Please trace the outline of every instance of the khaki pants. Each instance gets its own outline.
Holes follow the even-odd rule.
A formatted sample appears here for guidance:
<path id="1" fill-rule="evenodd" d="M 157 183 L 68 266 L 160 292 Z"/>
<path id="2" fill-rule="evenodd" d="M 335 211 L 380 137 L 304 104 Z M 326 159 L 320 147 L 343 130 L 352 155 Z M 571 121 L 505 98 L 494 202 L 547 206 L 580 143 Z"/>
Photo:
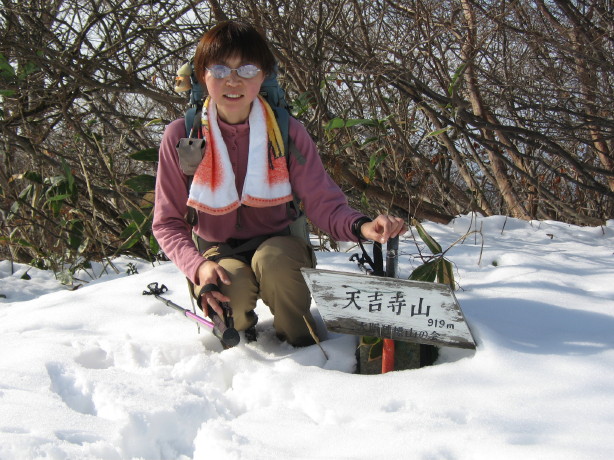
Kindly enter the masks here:
<path id="1" fill-rule="evenodd" d="M 314 321 L 310 311 L 310 293 L 300 271 L 302 267 L 315 268 L 315 256 L 312 249 L 303 239 L 292 236 L 275 236 L 266 240 L 255 250 L 250 264 L 232 255 L 224 256 L 233 250 L 226 244 L 213 245 L 205 243 L 203 256 L 214 258 L 228 273 L 231 281 L 230 285 L 221 284 L 220 289 L 224 295 L 229 296 L 236 330 L 244 330 L 258 322 L 254 310 L 259 296 L 269 308 L 274 316 L 274 327 L 278 337 L 298 347 L 315 343 L 305 323 L 304 316 L 315 331 Z"/>

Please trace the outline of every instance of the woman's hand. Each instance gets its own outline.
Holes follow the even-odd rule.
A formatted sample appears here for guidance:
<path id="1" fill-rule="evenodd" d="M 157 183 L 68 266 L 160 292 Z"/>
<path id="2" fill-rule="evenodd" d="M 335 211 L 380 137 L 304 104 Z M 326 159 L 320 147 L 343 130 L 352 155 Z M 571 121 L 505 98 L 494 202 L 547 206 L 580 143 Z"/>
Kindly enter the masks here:
<path id="1" fill-rule="evenodd" d="M 210 284 L 219 285 L 219 281 L 227 285 L 231 284 L 228 274 L 224 268 L 214 261 L 206 260 L 199 267 L 197 273 L 200 284 L 197 285 L 199 293 L 203 286 Z M 230 298 L 224 295 L 220 292 L 216 290 L 204 293 L 201 297 L 201 304 L 205 316 L 209 316 L 208 307 L 210 307 L 221 317 L 223 317 L 223 310 L 219 302 L 229 302 Z"/>
<path id="2" fill-rule="evenodd" d="M 386 243 L 390 239 L 405 233 L 408 229 L 403 219 L 397 217 L 386 215 L 380 215 L 371 222 L 364 223 L 360 228 L 360 232 L 364 238 L 382 243 Z"/>

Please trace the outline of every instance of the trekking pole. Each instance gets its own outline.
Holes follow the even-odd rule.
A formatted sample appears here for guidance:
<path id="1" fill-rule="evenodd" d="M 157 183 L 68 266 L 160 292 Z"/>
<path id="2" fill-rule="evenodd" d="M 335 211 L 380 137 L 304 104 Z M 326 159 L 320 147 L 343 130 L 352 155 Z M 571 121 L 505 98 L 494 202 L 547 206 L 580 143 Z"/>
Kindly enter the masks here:
<path id="1" fill-rule="evenodd" d="M 223 319 L 210 308 L 211 321 L 199 316 L 188 310 L 161 296 L 161 295 L 169 290 L 163 283 L 160 287 L 157 282 L 152 282 L 147 287 L 150 291 L 144 290 L 142 295 L 152 295 L 167 306 L 172 308 L 181 313 L 187 318 L 210 329 L 212 332 L 220 341 L 225 348 L 230 348 L 239 344 L 240 337 L 237 331 L 234 327 L 227 327 Z"/>
<path id="2" fill-rule="evenodd" d="M 396 278 L 398 273 L 398 252 L 399 236 L 389 239 L 387 244 L 386 259 L 386 271 L 385 273 L 386 277 Z M 394 370 L 395 344 L 393 339 L 383 339 L 382 364 L 382 374 Z"/>
<path id="3" fill-rule="evenodd" d="M 382 244 L 375 241 L 373 248 L 373 261 L 372 266 L 373 270 L 371 274 L 378 276 L 382 276 L 396 278 L 398 269 L 398 247 L 399 241 L 398 236 L 389 239 L 386 248 L 386 269 L 384 270 L 384 262 Z M 395 343 L 393 339 L 384 338 L 383 341 L 381 374 L 386 373 L 394 370 Z"/>
<path id="4" fill-rule="evenodd" d="M 361 241 L 358 241 L 363 254 L 361 257 L 355 254 L 349 259 L 357 262 L 360 268 L 364 270 L 367 274 L 375 276 L 383 276 L 392 278 L 396 278 L 398 273 L 398 254 L 399 236 L 388 239 L 386 250 L 386 268 L 384 271 L 384 262 L 382 244 L 378 242 L 374 242 L 373 247 L 373 259 L 370 258 Z M 393 339 L 383 339 L 382 362 L 381 374 L 394 370 L 395 343 Z M 367 263 L 371 268 L 366 267 Z"/>

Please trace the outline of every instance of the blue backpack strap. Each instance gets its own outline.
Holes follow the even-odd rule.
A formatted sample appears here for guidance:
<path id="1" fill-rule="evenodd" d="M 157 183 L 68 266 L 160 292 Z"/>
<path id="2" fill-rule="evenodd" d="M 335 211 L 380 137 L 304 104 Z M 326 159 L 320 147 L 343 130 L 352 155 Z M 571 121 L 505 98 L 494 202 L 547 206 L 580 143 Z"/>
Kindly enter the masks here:
<path id="1" fill-rule="evenodd" d="M 197 105 L 188 109 L 185 114 L 185 120 L 186 136 L 189 138 L 201 138 L 201 117 L 202 105 Z M 185 217 L 187 223 L 192 227 L 196 226 L 198 219 L 197 211 L 193 208 L 188 206 L 187 213 Z M 190 175 L 188 179 L 187 189 L 189 193 L 193 179 L 193 175 Z M 178 153 L 181 154 L 178 149 Z"/>
<path id="2" fill-rule="evenodd" d="M 190 78 L 191 83 L 190 100 L 190 106 L 195 107 L 202 106 L 203 101 L 205 97 L 205 88 L 201 85 L 196 76 L 194 69 L 193 61 L 190 62 L 192 71 Z"/>
<path id="3" fill-rule="evenodd" d="M 205 90 L 196 77 L 194 70 L 193 60 L 189 62 L 192 70 L 190 77 L 191 86 L 190 93 L 190 108 L 186 111 L 185 115 L 186 137 L 199 137 L 201 123 L 200 116 L 202 109 L 205 94 Z"/>
<path id="4" fill-rule="evenodd" d="M 260 93 L 270 105 L 275 115 L 284 143 L 284 147 L 286 154 L 289 152 L 289 110 L 290 108 L 285 99 L 285 93 L 278 84 L 277 75 L 278 68 L 276 64 L 273 69 L 266 77 L 261 86 Z"/>

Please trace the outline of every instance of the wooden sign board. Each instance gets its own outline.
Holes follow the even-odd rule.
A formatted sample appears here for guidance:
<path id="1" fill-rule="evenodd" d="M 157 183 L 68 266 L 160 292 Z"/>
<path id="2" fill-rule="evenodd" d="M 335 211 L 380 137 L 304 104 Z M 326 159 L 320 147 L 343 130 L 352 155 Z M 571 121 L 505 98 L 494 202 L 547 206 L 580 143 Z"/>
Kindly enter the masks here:
<path id="1" fill-rule="evenodd" d="M 301 271 L 327 327 L 331 331 L 355 335 L 379 337 L 417 343 L 473 349 L 476 345 L 457 300 L 449 286 L 442 284 L 398 279 L 334 271 L 302 268 Z"/>

